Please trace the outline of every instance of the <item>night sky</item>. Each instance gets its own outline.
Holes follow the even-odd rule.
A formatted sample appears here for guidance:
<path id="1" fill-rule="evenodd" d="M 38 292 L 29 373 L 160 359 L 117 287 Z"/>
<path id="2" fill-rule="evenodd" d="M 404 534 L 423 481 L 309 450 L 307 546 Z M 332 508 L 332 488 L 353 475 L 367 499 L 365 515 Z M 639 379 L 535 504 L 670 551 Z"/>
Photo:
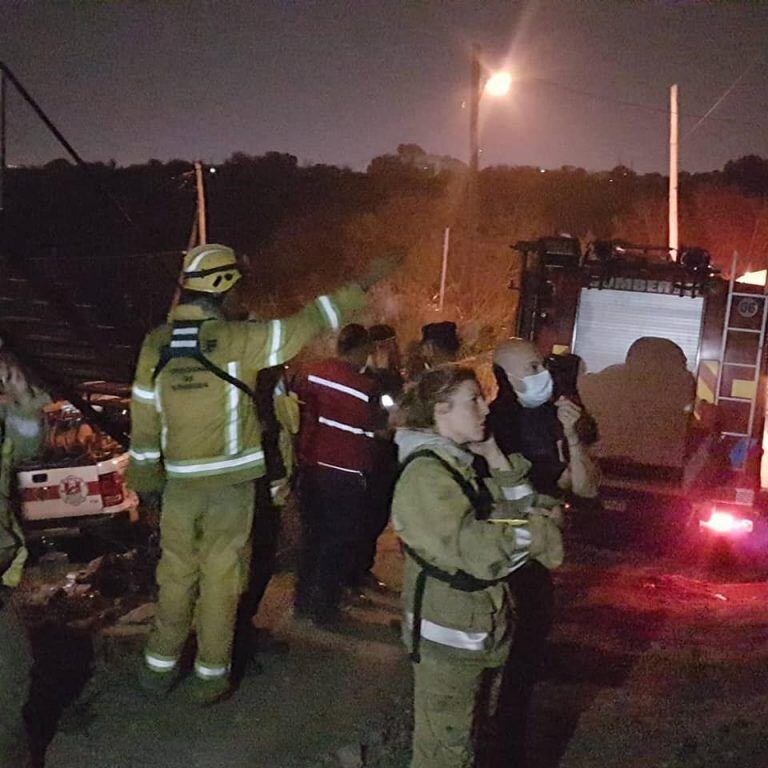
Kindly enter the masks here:
<path id="1" fill-rule="evenodd" d="M 417 143 L 428 151 L 466 159 L 469 52 L 472 41 L 481 44 L 490 66 L 508 60 L 517 78 L 507 102 L 482 101 L 481 164 L 573 165 L 605 170 L 623 162 L 639 171 L 666 171 L 668 86 L 679 82 L 681 100 L 681 166 L 687 170 L 711 170 L 743 154 L 768 154 L 768 3 L 623 2 L 616 0 L 493 2 L 374 0 L 303 2 L 253 0 L 134 2 L 127 0 L 48 2 L 0 0 L 0 58 L 13 70 L 85 158 L 126 164 L 177 157 L 219 162 L 237 150 L 256 155 L 271 150 L 293 153 L 303 162 L 331 163 L 364 169 L 371 157 L 393 151 L 399 143 Z M 44 163 L 64 154 L 14 94 L 10 95 L 8 163 Z M 731 86 L 735 86 L 708 119 L 687 136 L 698 121 Z"/>

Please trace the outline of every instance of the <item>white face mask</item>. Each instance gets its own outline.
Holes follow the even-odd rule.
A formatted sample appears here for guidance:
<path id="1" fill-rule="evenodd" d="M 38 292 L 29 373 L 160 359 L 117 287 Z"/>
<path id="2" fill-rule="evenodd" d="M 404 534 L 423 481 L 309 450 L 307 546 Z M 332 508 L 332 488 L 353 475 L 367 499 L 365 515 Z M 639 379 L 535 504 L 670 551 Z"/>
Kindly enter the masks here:
<path id="1" fill-rule="evenodd" d="M 526 408 L 534 408 L 542 405 L 548 401 L 552 396 L 553 392 L 553 381 L 550 372 L 545 369 L 536 374 L 523 377 L 522 382 L 523 387 L 522 391 L 515 387 L 514 388 L 521 405 Z"/>

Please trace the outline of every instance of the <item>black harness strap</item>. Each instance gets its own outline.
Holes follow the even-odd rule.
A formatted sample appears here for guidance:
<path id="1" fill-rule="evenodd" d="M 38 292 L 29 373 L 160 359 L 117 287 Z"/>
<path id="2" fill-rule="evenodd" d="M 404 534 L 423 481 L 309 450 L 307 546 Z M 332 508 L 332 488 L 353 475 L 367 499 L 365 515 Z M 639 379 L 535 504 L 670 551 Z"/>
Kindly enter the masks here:
<path id="1" fill-rule="evenodd" d="M 422 449 L 411 454 L 399 467 L 396 482 L 400 479 L 405 469 L 414 461 L 419 458 L 430 458 L 438 461 L 457 483 L 475 511 L 477 519 L 483 520 L 489 518 L 493 504 L 493 497 L 481 479 L 477 489 L 454 467 L 437 453 L 428 449 Z"/>
<path id="2" fill-rule="evenodd" d="M 151 378 L 154 382 L 169 362 L 174 359 L 191 359 L 197 361 L 217 377 L 241 390 L 252 400 L 256 400 L 256 394 L 248 385 L 217 366 L 205 356 L 200 346 L 200 329 L 204 321 L 193 321 L 175 322 L 172 326 L 172 337 L 170 343 L 161 348 L 158 363 Z M 187 342 L 194 342 L 193 347 Z"/>
<path id="3" fill-rule="evenodd" d="M 412 639 L 410 658 L 415 664 L 420 662 L 420 650 L 423 601 L 428 577 L 448 584 L 451 588 L 465 592 L 476 592 L 505 581 L 506 577 L 501 579 L 489 580 L 480 579 L 461 570 L 451 573 L 443 570 L 427 561 L 408 545 L 403 542 L 403 548 L 407 555 L 419 566 L 414 593 Z M 439 462 L 451 475 L 460 487 L 472 506 L 478 519 L 487 519 L 490 513 L 490 506 L 493 502 L 490 493 L 481 481 L 478 490 L 452 466 L 434 451 L 423 449 L 412 454 L 401 464 L 397 479 L 399 480 L 406 467 L 418 458 L 430 458 Z"/>

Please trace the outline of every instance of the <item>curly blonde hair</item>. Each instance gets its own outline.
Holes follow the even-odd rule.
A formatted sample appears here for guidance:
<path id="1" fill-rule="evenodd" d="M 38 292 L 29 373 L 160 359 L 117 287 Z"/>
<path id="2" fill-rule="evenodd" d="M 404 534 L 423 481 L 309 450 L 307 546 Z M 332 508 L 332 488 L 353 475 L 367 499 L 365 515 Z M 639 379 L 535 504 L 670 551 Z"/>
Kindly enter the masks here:
<path id="1" fill-rule="evenodd" d="M 407 384 L 399 402 L 403 425 L 412 428 L 429 428 L 434 426 L 434 414 L 435 406 L 439 403 L 448 402 L 452 394 L 466 381 L 478 382 L 475 372 L 471 369 L 452 365 L 439 367 L 422 373 L 413 380 Z"/>

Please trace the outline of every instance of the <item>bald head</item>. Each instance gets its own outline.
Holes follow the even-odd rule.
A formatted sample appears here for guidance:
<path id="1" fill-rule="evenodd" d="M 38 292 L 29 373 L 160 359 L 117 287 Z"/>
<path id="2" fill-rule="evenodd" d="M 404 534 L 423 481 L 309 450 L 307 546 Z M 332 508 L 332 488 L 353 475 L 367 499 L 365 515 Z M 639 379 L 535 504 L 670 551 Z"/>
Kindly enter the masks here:
<path id="1" fill-rule="evenodd" d="M 502 369 L 509 383 L 515 392 L 520 403 L 525 408 L 534 408 L 544 404 L 551 398 L 553 390 L 553 381 L 549 371 L 545 368 L 543 360 L 540 354 L 533 344 L 522 339 L 511 339 L 501 344 L 494 352 L 494 364 Z"/>
<path id="2" fill-rule="evenodd" d="M 514 338 L 501 343 L 494 351 L 493 360 L 496 365 L 503 369 L 512 386 L 518 391 L 521 387 L 522 378 L 541 372 L 544 367 L 542 358 L 534 345 L 524 339 Z"/>

